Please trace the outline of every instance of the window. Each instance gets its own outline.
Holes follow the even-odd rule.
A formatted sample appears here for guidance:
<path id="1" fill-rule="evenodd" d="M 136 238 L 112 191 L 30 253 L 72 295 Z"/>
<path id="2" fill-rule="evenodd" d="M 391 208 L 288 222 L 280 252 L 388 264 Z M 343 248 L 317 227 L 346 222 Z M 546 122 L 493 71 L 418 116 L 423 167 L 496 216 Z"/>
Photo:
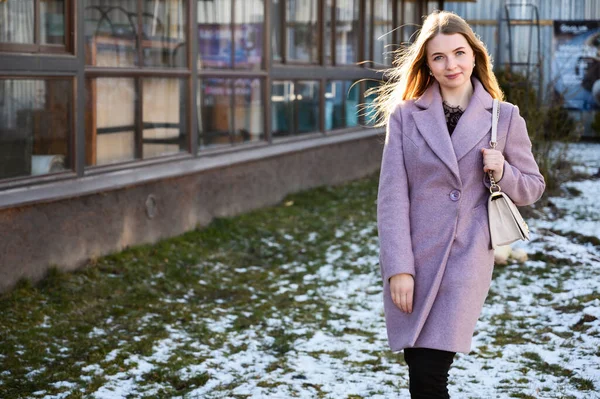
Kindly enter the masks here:
<path id="1" fill-rule="evenodd" d="M 393 10 L 392 1 L 388 0 L 373 0 L 373 12 L 374 16 L 373 21 L 373 37 L 374 41 L 373 46 L 373 60 L 376 66 L 391 66 L 392 57 L 391 53 L 394 49 L 390 47 L 393 42 Z"/>
<path id="2" fill-rule="evenodd" d="M 369 90 L 373 89 L 379 86 L 382 82 L 374 80 L 369 79 L 364 82 L 365 86 L 364 104 L 364 108 L 361 112 L 364 118 L 364 121 L 367 126 L 374 125 L 376 121 L 373 119 L 375 115 L 375 109 L 373 103 L 375 98 L 375 94 L 370 94 Z"/>
<path id="3" fill-rule="evenodd" d="M 273 38 L 272 45 L 273 60 L 280 62 L 293 63 L 316 64 L 320 62 L 319 57 L 320 44 L 319 43 L 319 5 L 321 0 L 273 0 L 272 6 L 273 16 L 272 30 L 271 37 Z M 280 36 L 283 40 L 279 40 Z"/>
<path id="4" fill-rule="evenodd" d="M 198 108 L 200 137 L 199 142 L 201 148 L 229 146 L 240 143 L 255 142 L 264 139 L 264 120 L 262 80 L 255 78 L 226 79 L 205 77 L 201 81 L 198 96 Z"/>
<path id="5" fill-rule="evenodd" d="M 274 81 L 272 88 L 272 129 L 274 137 L 291 135 L 319 131 L 320 85 L 318 81 Z"/>
<path id="6" fill-rule="evenodd" d="M 86 166 L 103 165 L 173 154 L 187 150 L 188 131 L 186 114 L 187 80 L 171 78 L 109 78 L 87 79 L 86 122 Z"/>
<path id="7" fill-rule="evenodd" d="M 93 66 L 104 67 L 138 67 L 183 68 L 187 67 L 186 21 L 187 7 L 185 0 L 144 0 L 142 9 L 138 9 L 137 2 L 126 2 L 115 0 L 85 0 L 85 17 L 86 63 Z"/>
<path id="8" fill-rule="evenodd" d="M 334 64 L 352 64 L 358 62 L 358 42 L 360 30 L 360 26 L 359 11 L 360 5 L 358 0 L 327 0 L 326 21 L 326 35 L 327 41 L 325 51 L 326 62 Z M 332 59 L 332 48 L 334 49 L 335 59 Z M 333 28 L 336 34 L 331 34 Z"/>
<path id="9" fill-rule="evenodd" d="M 416 4 L 416 0 L 404 0 L 403 20 L 402 37 L 402 42 L 410 42 L 412 36 L 416 31 L 419 23 L 417 14 L 417 10 L 418 4 Z"/>
<path id="10" fill-rule="evenodd" d="M 73 83 L 71 78 L 25 79 L 7 79 L 1 78 L 0 86 L 0 179 L 13 178 L 54 173 L 72 169 L 73 164 L 71 156 L 73 116 Z"/>
<path id="11" fill-rule="evenodd" d="M 131 1 L 109 0 L 84 0 L 84 20 L 86 59 L 85 166 L 97 166 L 177 154 L 189 150 L 189 82 L 187 30 L 188 2 L 184 0 L 145 0 Z M 119 68 L 129 68 L 120 73 Z"/>
<path id="12" fill-rule="evenodd" d="M 325 129 L 328 130 L 358 126 L 358 113 L 357 109 L 359 102 L 360 83 L 352 84 L 355 82 L 349 81 L 329 81 L 325 93 Z"/>
<path id="13" fill-rule="evenodd" d="M 199 68 L 222 68 L 259 69 L 263 67 L 264 0 L 199 0 L 198 5 L 198 40 L 199 44 L 198 61 Z"/>
<path id="14" fill-rule="evenodd" d="M 71 26 L 70 3 L 66 0 L 2 0 L 0 4 L 0 51 L 33 52 L 64 53 L 71 50 L 70 34 Z"/>

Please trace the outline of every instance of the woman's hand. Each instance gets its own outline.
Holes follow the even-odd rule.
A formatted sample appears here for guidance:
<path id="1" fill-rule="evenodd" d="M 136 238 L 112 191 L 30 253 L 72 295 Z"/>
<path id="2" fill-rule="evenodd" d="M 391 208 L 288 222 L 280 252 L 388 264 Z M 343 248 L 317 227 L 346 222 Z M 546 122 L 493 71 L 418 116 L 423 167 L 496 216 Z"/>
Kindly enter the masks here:
<path id="1" fill-rule="evenodd" d="M 413 305 L 414 280 L 411 274 L 403 273 L 392 276 L 390 279 L 390 288 L 392 300 L 396 306 L 406 313 L 412 313 Z"/>
<path id="2" fill-rule="evenodd" d="M 483 169 L 486 175 L 488 171 L 493 171 L 493 177 L 496 182 L 500 181 L 503 175 L 504 159 L 502 152 L 494 149 L 490 149 L 482 148 L 481 150 L 483 157 L 483 162 L 484 166 Z"/>

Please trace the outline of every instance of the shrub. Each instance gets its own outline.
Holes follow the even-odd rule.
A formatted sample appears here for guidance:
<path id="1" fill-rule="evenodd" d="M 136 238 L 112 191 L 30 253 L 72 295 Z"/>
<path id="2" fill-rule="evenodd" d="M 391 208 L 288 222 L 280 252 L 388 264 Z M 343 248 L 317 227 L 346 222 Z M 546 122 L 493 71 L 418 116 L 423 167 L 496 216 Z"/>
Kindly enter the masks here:
<path id="1" fill-rule="evenodd" d="M 553 93 L 551 100 L 546 105 L 542 105 L 536 89 L 532 83 L 524 75 L 506 70 L 495 73 L 500 86 L 504 92 L 506 100 L 518 106 L 521 115 L 526 120 L 528 132 L 533 146 L 532 150 L 542 173 L 546 181 L 546 189 L 545 196 L 556 194 L 560 184 L 571 175 L 571 166 L 567 159 L 568 143 L 579 140 L 582 129 L 581 124 L 576 122 L 563 107 L 564 100 L 560 94 Z"/>

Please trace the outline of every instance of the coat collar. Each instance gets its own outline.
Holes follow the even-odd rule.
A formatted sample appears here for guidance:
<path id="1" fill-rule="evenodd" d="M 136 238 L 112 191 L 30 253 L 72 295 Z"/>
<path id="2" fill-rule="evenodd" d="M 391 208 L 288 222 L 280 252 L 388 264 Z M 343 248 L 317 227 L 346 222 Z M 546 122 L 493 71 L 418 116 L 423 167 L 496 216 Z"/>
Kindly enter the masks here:
<path id="1" fill-rule="evenodd" d="M 412 113 L 418 130 L 431 148 L 460 181 L 458 162 L 491 130 L 491 121 L 492 97 L 477 78 L 472 77 L 473 93 L 466 110 L 459 120 L 452 136 L 449 135 L 442 104 L 442 98 L 438 82 L 434 81 L 419 98 L 415 100 L 415 105 L 421 109 Z"/>

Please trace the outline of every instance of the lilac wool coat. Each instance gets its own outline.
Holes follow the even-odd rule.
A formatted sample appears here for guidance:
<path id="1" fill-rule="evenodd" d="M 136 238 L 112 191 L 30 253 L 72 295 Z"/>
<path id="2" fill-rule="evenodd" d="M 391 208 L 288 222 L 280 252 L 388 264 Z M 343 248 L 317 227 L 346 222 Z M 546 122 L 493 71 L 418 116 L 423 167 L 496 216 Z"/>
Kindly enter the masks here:
<path id="1" fill-rule="evenodd" d="M 477 78 L 471 77 L 474 92 L 452 135 L 448 132 L 438 83 L 434 82 L 420 98 L 403 102 L 396 107 L 389 120 L 381 165 L 377 205 L 377 219 L 380 248 L 379 260 L 383 280 L 384 308 L 389 345 L 394 352 L 409 347 L 423 347 L 469 354 L 474 330 L 490 286 L 494 263 L 487 217 L 487 204 L 489 180 L 483 171 L 481 148 L 489 148 L 492 118 L 492 98 Z M 503 176 L 498 183 L 518 206 L 532 204 L 540 198 L 545 188 L 545 181 L 533 157 L 525 122 L 516 106 L 506 102 L 500 102 L 497 148 L 505 157 Z M 402 311 L 392 302 L 388 278 L 400 273 L 409 273 L 414 277 L 413 312 L 409 314 Z"/>

